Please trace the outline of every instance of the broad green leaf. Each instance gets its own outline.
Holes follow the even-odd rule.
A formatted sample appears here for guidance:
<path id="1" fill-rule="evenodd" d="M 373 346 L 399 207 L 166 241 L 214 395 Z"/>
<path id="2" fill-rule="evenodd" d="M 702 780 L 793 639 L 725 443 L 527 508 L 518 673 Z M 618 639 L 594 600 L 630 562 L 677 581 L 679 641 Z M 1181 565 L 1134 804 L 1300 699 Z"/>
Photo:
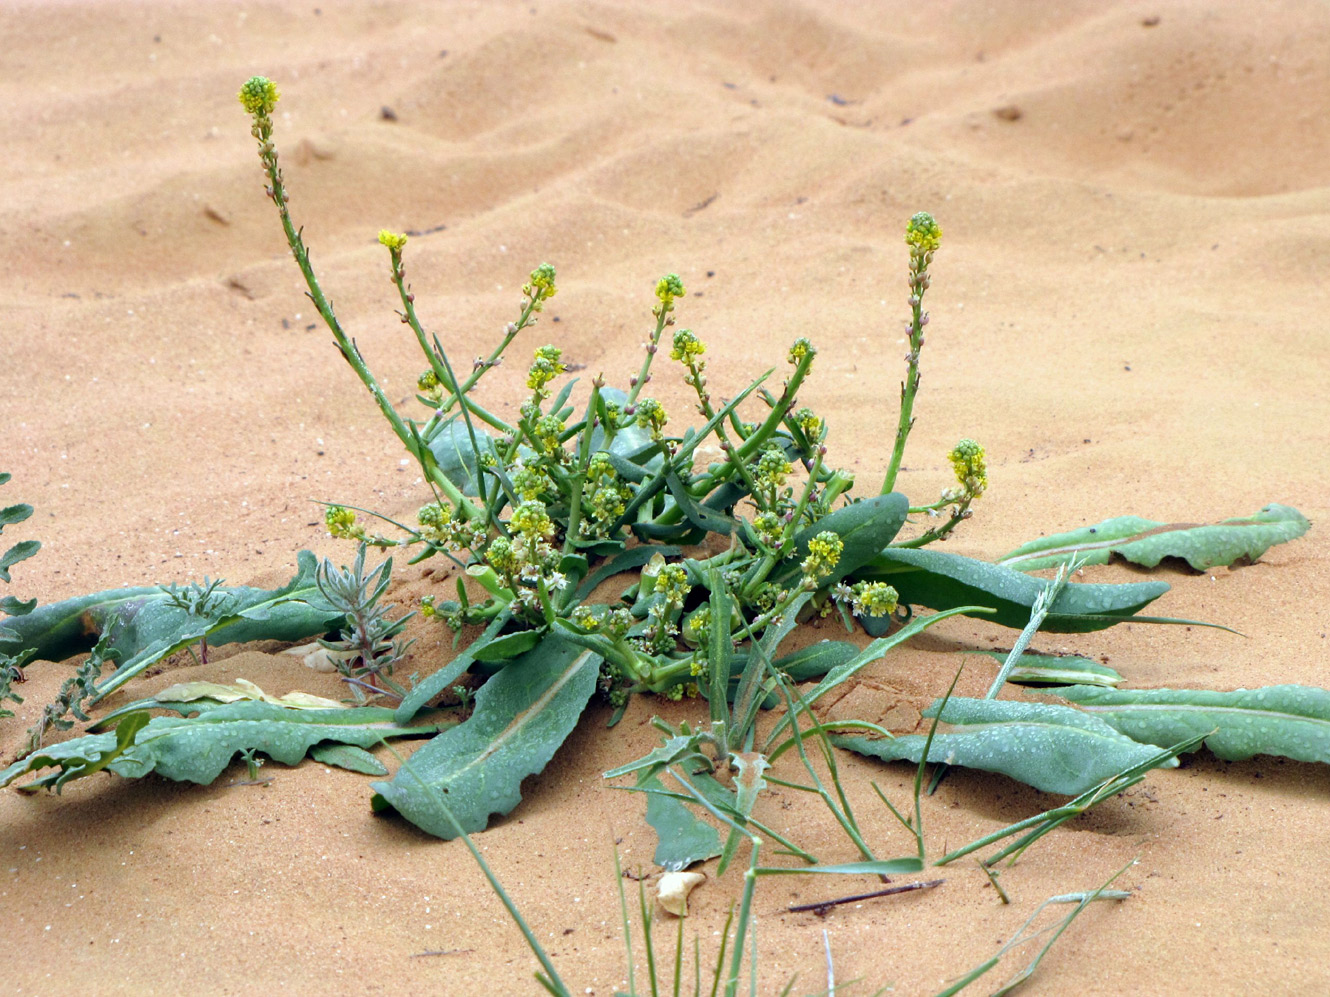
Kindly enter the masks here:
<path id="1" fill-rule="evenodd" d="M 1167 524 L 1133 516 L 1117 517 L 1092 526 L 1034 540 L 1003 556 L 998 563 L 1024 571 L 1056 567 L 1075 559 L 1088 564 L 1105 564 L 1115 555 L 1141 566 L 1155 568 L 1164 558 L 1180 558 L 1199 571 L 1244 560 L 1254 563 L 1272 546 L 1304 535 L 1311 524 L 1296 508 L 1270 503 L 1254 516 L 1228 519 L 1212 525 L 1184 523 Z"/>
<path id="2" fill-rule="evenodd" d="M 657 775 L 653 773 L 639 779 L 638 788 L 648 790 L 646 820 L 657 834 L 657 845 L 652 861 L 667 871 L 678 871 L 720 854 L 721 848 L 717 828 L 697 817 L 690 807 L 665 790 Z"/>
<path id="3" fill-rule="evenodd" d="M 951 729 L 936 732 L 927 761 L 1002 773 L 1042 791 L 1073 796 L 1087 791 L 1105 780 L 1158 754 L 1153 748 L 1126 737 L 1105 722 L 1071 707 L 1011 701 L 952 697 L 939 721 Z M 919 734 L 873 741 L 860 736 L 832 736 L 833 744 L 883 760 L 919 761 L 927 738 Z M 937 703 L 923 714 L 928 717 L 936 715 Z"/>
<path id="4" fill-rule="evenodd" d="M 1244 760 L 1261 753 L 1310 762 L 1330 762 L 1330 690 L 1298 685 L 1282 685 L 1229 692 L 1205 690 L 1115 690 L 1081 687 L 1053 690 L 1090 715 L 1105 722 L 1136 741 L 1165 747 L 1213 730 L 1203 743 L 1223 760 Z"/>
<path id="5" fill-rule="evenodd" d="M 375 810 L 391 807 L 428 833 L 450 840 L 457 832 L 437 800 L 445 793 L 446 807 L 468 834 L 486 828 L 491 814 L 507 814 L 521 801 L 521 780 L 542 770 L 575 726 L 595 688 L 601 659 L 598 655 L 567 640 L 560 634 L 551 634 L 535 649 L 507 665 L 478 691 L 471 718 L 434 739 L 417 751 L 389 782 L 373 783 Z"/>
<path id="6" fill-rule="evenodd" d="M 1015 569 L 948 553 L 924 549 L 891 548 L 881 552 L 850 580 L 886 581 L 897 589 L 901 604 L 921 605 L 940 610 L 962 605 L 990 606 L 997 612 L 985 618 L 1015 629 L 1023 629 L 1029 620 L 1034 601 L 1052 581 L 1029 576 Z M 1067 583 L 1041 627 L 1044 632 L 1090 632 L 1130 620 L 1137 612 L 1170 589 L 1164 581 L 1121 584 Z"/>
<path id="7" fill-rule="evenodd" d="M 202 619 L 170 605 L 160 588 L 136 588 L 106 591 L 43 606 L 20 619 L 6 622 L 7 631 L 16 634 L 20 645 L 35 647 L 39 658 L 56 661 L 90 649 L 102 632 L 109 632 L 118 669 L 97 687 L 99 699 L 161 659 L 186 648 L 205 636 L 213 646 L 267 639 L 294 642 L 335 629 L 344 619 L 323 599 L 315 583 L 316 558 L 304 550 L 298 556 L 298 572 L 287 585 L 273 591 L 241 586 L 218 589 L 227 596 L 224 616 L 215 620 Z"/>
<path id="8" fill-rule="evenodd" d="M 429 735 L 439 729 L 435 726 L 404 728 L 393 723 L 393 710 L 371 707 L 325 710 L 293 709 L 262 701 L 241 701 L 208 709 L 193 717 L 157 717 L 147 721 L 147 710 L 123 715 L 114 733 L 92 734 L 44 748 L 0 772 L 0 788 L 26 773 L 57 765 L 61 771 L 41 778 L 20 788 L 28 790 L 62 783 L 103 767 L 126 778 L 139 778 L 153 772 L 173 780 L 207 784 L 215 780 L 238 753 L 257 750 L 286 765 L 296 765 L 314 745 L 326 741 L 369 747 L 387 738 Z M 105 759 L 129 725 L 145 722 L 128 745 L 109 759 Z"/>
<path id="9" fill-rule="evenodd" d="M 677 507 L 687 520 L 697 528 L 705 532 L 711 532 L 726 536 L 730 534 L 735 526 L 734 520 L 727 515 L 700 503 L 690 495 L 678 475 L 671 469 L 666 474 L 666 482 L 667 488 Z"/>
<path id="10" fill-rule="evenodd" d="M 463 420 L 457 416 L 440 427 L 427 442 L 427 447 L 445 478 L 468 496 L 476 496 L 478 492 L 475 478 L 476 466 L 476 453 L 468 430 Z M 486 431 L 476 427 L 475 431 L 478 444 L 482 453 L 491 453 L 495 449 L 492 439 Z M 526 455 L 530 455 L 529 449 L 522 448 Z"/>
<path id="11" fill-rule="evenodd" d="M 709 686 L 707 693 L 711 721 L 716 722 L 730 722 L 726 696 L 734 648 L 731 636 L 731 592 L 722 579 L 722 571 L 718 568 L 713 568 L 708 572 L 707 585 L 710 591 L 709 603 L 710 617 L 708 632 L 707 662 L 709 674 Z"/>
<path id="12" fill-rule="evenodd" d="M 794 567 L 808 556 L 809 542 L 822 531 L 836 532 L 845 546 L 834 570 L 822 583 L 829 586 L 869 564 L 898 534 L 908 515 L 909 501 L 903 494 L 892 492 L 884 495 L 878 495 L 838 509 L 798 534 L 789 564 Z"/>
<path id="13" fill-rule="evenodd" d="M 458 680 L 475 662 L 474 654 L 485 647 L 511 618 L 507 612 L 502 612 L 492 620 L 484 632 L 450 662 L 418 683 L 404 698 L 395 711 L 398 724 L 408 724 L 428 702 L 453 686 Z"/>
<path id="14" fill-rule="evenodd" d="M 1113 687 L 1122 681 L 1122 676 L 1108 666 L 1084 657 L 1070 654 L 1056 654 L 1027 651 L 1021 655 L 1007 678 L 1008 682 L 1027 685 L 1083 685 Z M 1006 662 L 1007 652 L 994 651 L 974 652 L 990 657 L 1002 665 Z"/>
<path id="15" fill-rule="evenodd" d="M 373 755 L 361 747 L 345 744 L 322 743 L 310 748 L 309 756 L 320 763 L 371 776 L 383 776 L 388 774 L 388 769 Z"/>

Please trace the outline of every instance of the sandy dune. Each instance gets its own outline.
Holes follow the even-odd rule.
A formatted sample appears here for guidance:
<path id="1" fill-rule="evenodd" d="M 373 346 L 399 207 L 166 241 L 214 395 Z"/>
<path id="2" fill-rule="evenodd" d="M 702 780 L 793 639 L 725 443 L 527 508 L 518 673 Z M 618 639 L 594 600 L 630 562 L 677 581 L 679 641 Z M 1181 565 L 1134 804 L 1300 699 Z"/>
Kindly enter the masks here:
<path id="1" fill-rule="evenodd" d="M 268 201 L 236 89 L 253 72 L 279 81 L 278 139 L 297 214 L 338 312 L 396 398 L 408 396 L 420 362 L 395 315 L 378 228 L 413 230 L 407 261 L 423 320 L 465 361 L 495 343 L 534 264 L 558 266 L 560 293 L 524 350 L 557 340 L 570 360 L 622 382 L 637 367 L 657 276 L 677 270 L 691 291 L 679 318 L 708 342 L 713 385 L 736 388 L 807 334 L 823 351 L 803 398 L 832 422 L 831 457 L 872 484 L 885 464 L 904 347 L 905 220 L 925 208 L 942 222 L 918 422 L 900 486 L 927 499 L 948 483 L 947 448 L 967 434 L 988 446 L 992 487 L 948 550 L 991 558 L 1034 536 L 1125 513 L 1202 522 L 1287 502 L 1319 526 L 1252 566 L 1200 575 L 1171 570 L 1159 613 L 1222 622 L 1245 633 L 1138 625 L 1035 643 L 1106 658 L 1136 686 L 1325 685 L 1330 571 L 1326 489 L 1330 216 L 1330 25 L 1319 3 L 888 2 L 162 3 L 13 1 L 0 10 L 1 266 L 0 469 L 14 473 L 0 500 L 32 502 L 38 514 L 3 539 L 41 538 L 45 550 L 16 568 L 13 592 L 47 602 L 106 587 L 209 577 L 266 585 L 288 578 L 300 547 L 349 559 L 319 528 L 321 498 L 407 514 L 425 499 L 389 432 L 314 318 Z M 307 762 L 262 789 L 95 780 L 50 798 L 0 794 L 0 904 L 7 930 L 6 989 L 22 994 L 533 993 L 533 960 L 464 851 L 370 814 L 362 778 Z M 799 878 L 761 884 L 758 935 L 767 994 L 797 971 L 801 993 L 822 987 L 824 926 L 842 979 L 923 995 L 989 956 L 1043 897 L 1096 885 L 1129 860 L 1130 901 L 1087 910 L 1026 988 L 1032 994 L 1330 993 L 1324 878 L 1330 768 L 1265 759 L 1225 765 L 1202 753 L 1048 839 L 1003 878 L 1016 903 L 1002 907 L 976 867 L 950 869 L 943 888 L 817 917 L 781 909 L 837 890 Z M 683 718 L 689 707 L 639 702 L 608 736 L 593 715 L 481 846 L 577 990 L 609 996 L 624 978 L 611 850 L 645 868 L 653 845 L 639 802 L 605 786 L 598 773 L 650 749 L 652 711 Z M 842 706 L 896 721 L 943 688 L 967 649 L 1010 645 L 1013 632 L 962 619 L 884 661 Z M 1043 810 L 1053 799 L 996 776 L 954 772 L 925 811 L 933 850 Z M 136 683 L 135 697 L 190 675 L 337 695 L 337 685 L 285 659 L 252 650 Z M 867 788 L 870 777 L 902 801 L 908 772 L 845 758 L 866 828 L 889 856 L 911 848 Z M 822 814 L 793 792 L 774 792 L 769 817 L 828 860 L 853 857 Z M 0 739 L 6 753 L 72 668 L 38 662 Z M 690 928 L 709 952 L 740 880 L 727 877 L 696 894 Z M 525 391 L 517 369 L 486 381 L 485 403 L 511 411 Z M 440 631 L 420 627 L 414 668 L 430 672 L 452 652 Z M 418 568 L 402 571 L 401 603 L 431 590 Z M 657 377 L 670 410 L 687 411 L 686 386 Z M 1133 579 L 1130 568 L 1090 568 L 1092 580 Z"/>

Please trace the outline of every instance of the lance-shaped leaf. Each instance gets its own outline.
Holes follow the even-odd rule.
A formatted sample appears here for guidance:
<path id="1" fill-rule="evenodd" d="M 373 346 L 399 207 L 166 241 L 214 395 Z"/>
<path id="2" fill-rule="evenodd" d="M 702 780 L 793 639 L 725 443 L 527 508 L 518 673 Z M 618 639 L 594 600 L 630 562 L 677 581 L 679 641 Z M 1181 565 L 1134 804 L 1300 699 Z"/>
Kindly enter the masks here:
<path id="1" fill-rule="evenodd" d="M 1125 736 L 1103 721 L 1071 707 L 1011 701 L 952 697 L 939 720 L 950 729 L 936 732 L 926 761 L 1002 773 L 1042 791 L 1077 796 L 1122 771 L 1158 755 L 1157 750 Z M 873 741 L 859 736 L 832 736 L 833 744 L 883 760 L 919 761 L 927 739 L 917 734 Z M 935 703 L 923 716 L 935 716 L 939 703 Z"/>
<path id="2" fill-rule="evenodd" d="M 1078 704 L 1087 714 L 1105 722 L 1133 740 L 1165 747 L 1210 731 L 1203 744 L 1223 760 L 1244 760 L 1261 753 L 1312 762 L 1330 762 L 1330 690 L 1298 685 L 1281 685 L 1228 692 L 1204 690 L 1116 690 L 1081 687 L 1054 690 L 1060 695 Z"/>
<path id="3" fill-rule="evenodd" d="M 433 726 L 406 728 L 395 725 L 391 709 L 364 707 L 329 710 L 294 709 L 263 701 L 242 701 L 208 708 L 195 717 L 157 717 L 147 721 L 147 710 L 122 715 L 114 733 L 90 734 L 41 749 L 0 772 L 0 788 L 26 773 L 50 767 L 60 769 L 20 788 L 27 790 L 60 784 L 103 768 L 127 778 L 139 778 L 153 772 L 173 780 L 207 784 L 215 780 L 239 752 L 259 751 L 284 764 L 296 765 L 314 745 L 325 741 L 368 748 L 387 738 L 428 735 L 439 729 Z M 131 725 L 147 722 L 112 758 L 106 759 Z"/>
<path id="4" fill-rule="evenodd" d="M 1019 658 L 1007 677 L 1008 682 L 1026 685 L 1053 686 L 1086 685 L 1112 687 L 1122 681 L 1122 675 L 1106 665 L 1078 655 L 1026 651 Z M 1000 666 L 1004 664 L 1009 652 L 1001 651 L 970 652 L 993 658 Z"/>
<path id="5" fill-rule="evenodd" d="M 1030 577 L 1015 569 L 953 554 L 924 549 L 892 548 L 883 551 L 850 579 L 888 582 L 897 589 L 900 603 L 942 610 L 964 605 L 992 607 L 996 612 L 987 618 L 1013 629 L 1023 629 L 1029 620 L 1034 601 L 1052 581 Z M 1091 632 L 1130 620 L 1136 613 L 1170 589 L 1164 581 L 1121 584 L 1081 583 L 1065 585 L 1040 629 L 1048 632 Z"/>
<path id="6" fill-rule="evenodd" d="M 421 747 L 391 781 L 374 783 L 376 811 L 390 807 L 427 832 L 448 840 L 456 836 L 453 823 L 438 803 L 440 792 L 461 829 L 469 833 L 485 829 L 492 814 L 507 814 L 521 801 L 521 780 L 542 770 L 575 726 L 595 688 L 601 657 L 555 634 L 499 672 L 478 691 L 472 717 Z"/>
<path id="7" fill-rule="evenodd" d="M 6 623 L 7 631 L 0 643 L 11 640 L 35 648 L 37 658 L 59 660 L 90 649 L 103 631 L 111 633 L 111 648 L 119 667 L 98 688 L 99 699 L 155 663 L 205 637 L 213 645 L 263 640 L 297 641 L 332 630 L 344 619 L 321 595 L 315 582 L 316 560 L 313 554 L 303 550 L 298 556 L 298 571 L 288 584 L 273 591 L 244 586 L 218 588 L 218 594 L 225 597 L 222 617 L 203 619 L 171 605 L 161 588 L 136 588 L 111 590 L 49 604 L 23 617 Z"/>
<path id="8" fill-rule="evenodd" d="M 1212 525 L 1184 523 L 1167 524 L 1131 516 L 1110 519 L 1092 526 L 1038 539 L 1019 547 L 997 562 L 1024 571 L 1060 566 L 1075 559 L 1086 564 L 1105 564 L 1115 556 L 1151 569 L 1167 558 L 1183 559 L 1198 572 L 1244 560 L 1254 563 L 1272 546 L 1304 535 L 1311 524 L 1296 508 L 1270 503 L 1254 516 L 1228 519 Z"/>

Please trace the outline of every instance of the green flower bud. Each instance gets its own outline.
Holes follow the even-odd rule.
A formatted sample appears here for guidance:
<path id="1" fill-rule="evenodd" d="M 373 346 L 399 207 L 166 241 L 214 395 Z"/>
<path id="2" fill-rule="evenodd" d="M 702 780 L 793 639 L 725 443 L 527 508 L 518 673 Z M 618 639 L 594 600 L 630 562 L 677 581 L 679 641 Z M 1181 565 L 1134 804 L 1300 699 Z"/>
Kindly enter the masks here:
<path id="1" fill-rule="evenodd" d="M 534 362 L 530 368 L 527 386 L 541 398 L 548 397 L 547 384 L 567 369 L 561 360 L 561 350 L 553 345 L 546 345 L 536 350 Z"/>
<path id="2" fill-rule="evenodd" d="M 934 252 L 940 245 L 942 230 L 930 213 L 920 212 L 914 215 L 908 224 L 905 239 L 914 254 L 921 255 Z"/>
<path id="3" fill-rule="evenodd" d="M 238 98 L 247 113 L 257 116 L 267 116 L 271 114 L 280 95 L 274 82 L 263 76 L 254 76 L 245 82 L 238 94 Z"/>
<path id="4" fill-rule="evenodd" d="M 661 277 L 656 286 L 655 293 L 666 311 L 672 310 L 674 299 L 684 296 L 686 292 L 681 280 L 677 274 L 671 273 Z"/>
<path id="5" fill-rule="evenodd" d="M 816 356 L 816 350 L 807 338 L 801 337 L 794 342 L 791 347 L 788 354 L 787 359 L 790 364 L 796 365 L 806 357 Z"/>

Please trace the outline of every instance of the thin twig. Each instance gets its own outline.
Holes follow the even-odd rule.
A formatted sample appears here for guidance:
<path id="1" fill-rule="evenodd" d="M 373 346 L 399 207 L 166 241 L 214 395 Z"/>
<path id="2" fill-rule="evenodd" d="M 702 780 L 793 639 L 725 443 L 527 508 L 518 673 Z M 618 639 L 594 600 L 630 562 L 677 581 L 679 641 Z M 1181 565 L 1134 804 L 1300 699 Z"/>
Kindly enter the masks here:
<path id="1" fill-rule="evenodd" d="M 425 950 L 421 952 L 409 954 L 409 958 L 416 958 L 438 956 L 444 956 L 458 954 L 470 953 L 474 949 L 454 949 L 452 950 Z"/>
<path id="2" fill-rule="evenodd" d="M 944 883 L 944 878 L 927 881 L 920 881 L 887 888 L 882 890 L 805 904 L 788 906 L 787 911 L 792 913 L 801 912 L 812 912 L 822 917 L 836 906 L 865 900 L 906 893 L 922 889 L 934 888 Z"/>

